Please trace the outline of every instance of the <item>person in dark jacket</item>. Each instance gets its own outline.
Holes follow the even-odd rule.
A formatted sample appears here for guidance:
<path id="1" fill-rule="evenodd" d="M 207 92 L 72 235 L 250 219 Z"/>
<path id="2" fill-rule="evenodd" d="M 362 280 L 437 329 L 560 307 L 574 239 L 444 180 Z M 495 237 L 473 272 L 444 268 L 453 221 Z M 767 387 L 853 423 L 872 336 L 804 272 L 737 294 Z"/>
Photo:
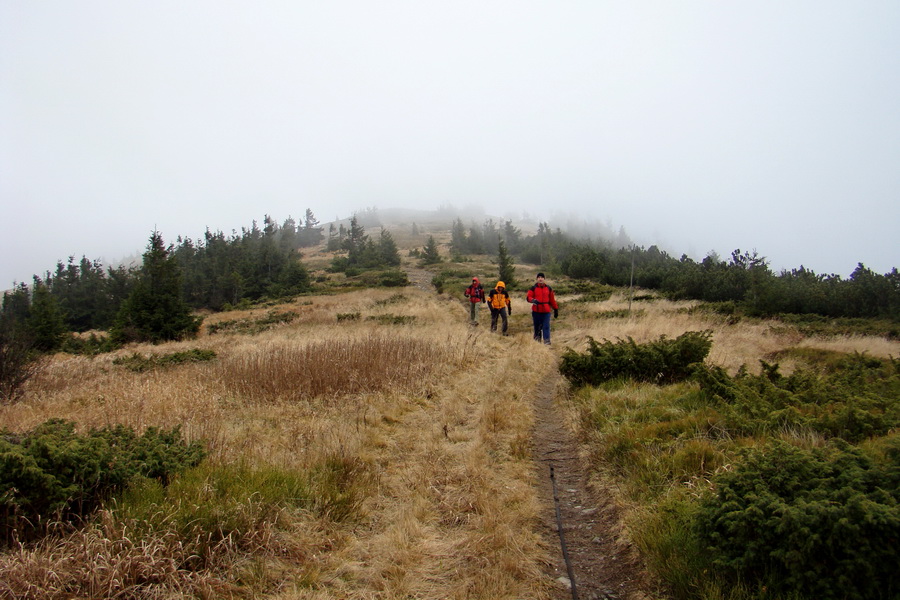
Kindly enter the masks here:
<path id="1" fill-rule="evenodd" d="M 526 298 L 532 306 L 532 314 L 534 329 L 534 340 L 539 341 L 543 340 L 544 344 L 550 345 L 550 316 L 557 317 L 559 308 L 552 288 L 545 283 L 545 277 L 543 273 L 538 273 L 536 277 L 536 283 L 528 290 Z"/>
<path id="2" fill-rule="evenodd" d="M 465 297 L 469 299 L 470 307 L 470 324 L 474 325 L 478 325 L 478 307 L 485 301 L 485 297 L 483 287 L 477 277 L 473 277 L 471 285 L 464 291 Z"/>
<path id="3" fill-rule="evenodd" d="M 497 330 L 498 317 L 502 319 L 502 325 L 501 332 L 506 337 L 508 328 L 508 315 L 511 315 L 511 300 L 505 288 L 505 283 L 499 280 L 495 288 L 491 290 L 487 303 L 491 311 L 491 331 L 494 332 Z"/>

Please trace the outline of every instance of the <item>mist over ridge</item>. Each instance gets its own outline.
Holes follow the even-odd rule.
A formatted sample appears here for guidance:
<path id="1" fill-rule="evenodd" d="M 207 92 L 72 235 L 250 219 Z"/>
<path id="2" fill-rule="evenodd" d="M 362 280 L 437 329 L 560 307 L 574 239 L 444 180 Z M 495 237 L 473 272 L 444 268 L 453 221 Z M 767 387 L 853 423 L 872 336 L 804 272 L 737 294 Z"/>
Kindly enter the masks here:
<path id="1" fill-rule="evenodd" d="M 575 239 L 616 249 L 633 245 L 640 248 L 656 247 L 676 258 L 685 256 L 698 262 L 709 255 L 717 259 L 729 256 L 733 250 L 757 252 L 767 262 L 774 273 L 802 267 L 820 274 L 847 277 L 853 269 L 845 273 L 818 270 L 809 265 L 788 263 L 780 257 L 767 254 L 765 248 L 753 246 L 709 248 L 699 252 L 696 246 L 687 242 L 683 247 L 670 240 L 676 236 L 667 236 L 660 232 L 641 238 L 632 236 L 625 224 L 617 224 L 608 218 L 603 219 L 582 211 L 553 210 L 546 216 L 527 210 L 516 211 L 508 210 L 500 214 L 492 214 L 488 206 L 471 204 L 460 208 L 447 202 L 434 209 L 368 206 L 351 210 L 344 215 L 336 215 L 330 218 L 313 210 L 322 228 L 327 229 L 329 225 L 348 224 L 355 215 L 365 227 L 393 227 L 428 224 L 449 230 L 456 219 L 460 219 L 466 227 L 479 227 L 490 222 L 500 226 L 509 221 L 526 235 L 533 235 L 541 223 L 545 223 L 553 230 L 559 230 Z M 135 238 L 130 248 L 105 256 L 92 256 L 87 252 L 72 252 L 55 260 L 26 276 L 16 276 L 15 282 L 30 284 L 33 276 L 43 277 L 46 272 L 53 272 L 58 262 L 66 263 L 72 257 L 76 263 L 82 258 L 98 262 L 108 267 L 132 267 L 140 265 L 147 237 L 155 228 L 150 226 L 143 236 Z M 234 225 L 226 229 L 207 227 L 193 231 L 175 231 L 159 230 L 167 244 L 173 244 L 180 239 L 201 240 L 205 231 L 234 234 L 260 223 L 267 216 L 278 224 L 287 219 L 297 218 L 293 213 L 282 216 L 269 213 L 250 217 L 246 222 Z M 893 265 L 883 270 L 873 267 L 864 260 L 853 260 L 853 267 L 861 263 L 879 273 L 890 271 Z M 13 286 L 11 280 L 0 288 L 9 289 Z M 91 242 L 85 241 L 85 245 L 90 246 Z"/>

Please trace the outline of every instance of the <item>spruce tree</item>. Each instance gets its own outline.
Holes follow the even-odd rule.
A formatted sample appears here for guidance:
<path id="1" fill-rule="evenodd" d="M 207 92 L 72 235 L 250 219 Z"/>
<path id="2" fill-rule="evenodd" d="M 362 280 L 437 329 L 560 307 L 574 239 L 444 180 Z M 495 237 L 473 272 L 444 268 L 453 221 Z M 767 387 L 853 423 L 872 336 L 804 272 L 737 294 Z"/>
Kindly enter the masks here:
<path id="1" fill-rule="evenodd" d="M 147 249 L 143 256 L 143 263 L 134 288 L 128 298 L 121 306 L 111 333 L 113 340 L 118 342 L 141 341 L 159 342 L 180 339 L 195 335 L 202 320 L 191 315 L 190 308 L 182 297 L 180 267 L 164 244 L 161 234 L 155 230 L 151 235 Z"/>
<path id="2" fill-rule="evenodd" d="M 314 215 L 313 211 L 308 207 L 305 212 L 305 221 L 304 228 L 309 229 L 313 229 L 318 227 L 319 223 L 318 219 Z"/>
<path id="3" fill-rule="evenodd" d="M 466 253 L 468 249 L 468 241 L 465 228 L 460 218 L 457 218 L 452 225 L 450 246 L 451 250 L 454 254 L 459 255 Z"/>
<path id="4" fill-rule="evenodd" d="M 328 240 L 326 246 L 326 250 L 331 252 L 337 251 L 341 249 L 341 239 L 338 234 L 338 231 L 334 224 L 335 223 L 329 223 L 329 229 Z"/>
<path id="5" fill-rule="evenodd" d="M 522 233 L 520 229 L 515 227 L 509 219 L 504 224 L 502 236 L 507 245 L 508 249 L 511 253 L 517 253 L 521 250 Z"/>
<path id="6" fill-rule="evenodd" d="M 400 266 L 401 260 L 397 246 L 390 232 L 385 229 L 382 229 L 378 247 L 379 260 L 382 266 Z"/>
<path id="7" fill-rule="evenodd" d="M 515 285 L 515 268 L 513 264 L 512 258 L 508 252 L 504 241 L 500 239 L 498 246 L 498 267 L 500 280 L 506 284 L 506 288 L 509 289 Z"/>
<path id="8" fill-rule="evenodd" d="M 426 265 L 440 263 L 442 259 L 439 253 L 438 247 L 433 235 L 429 235 L 427 242 L 422 252 L 423 264 Z"/>
<path id="9" fill-rule="evenodd" d="M 39 364 L 32 337 L 27 325 L 31 302 L 29 291 L 25 283 L 19 283 L 12 291 L 4 292 L 0 309 L 0 404 L 9 403 L 17 400 L 22 396 L 24 383 L 34 375 Z"/>
<path id="10" fill-rule="evenodd" d="M 303 227 L 298 230 L 298 239 L 300 247 L 310 247 L 318 245 L 324 239 L 324 234 L 318 220 L 311 209 L 307 208 L 305 212 L 305 223 Z"/>
<path id="11" fill-rule="evenodd" d="M 52 352 L 58 350 L 62 345 L 68 330 L 66 326 L 63 313 L 55 297 L 51 295 L 47 287 L 41 282 L 35 281 L 30 311 L 27 320 L 27 327 L 31 334 L 35 348 L 44 352 Z"/>
<path id="12" fill-rule="evenodd" d="M 366 243 L 369 239 L 364 227 L 360 225 L 356 215 L 352 215 L 349 230 L 347 233 L 347 237 L 343 240 L 342 245 L 343 249 L 347 250 L 349 262 L 353 264 L 361 262 L 359 257 L 363 253 Z"/>

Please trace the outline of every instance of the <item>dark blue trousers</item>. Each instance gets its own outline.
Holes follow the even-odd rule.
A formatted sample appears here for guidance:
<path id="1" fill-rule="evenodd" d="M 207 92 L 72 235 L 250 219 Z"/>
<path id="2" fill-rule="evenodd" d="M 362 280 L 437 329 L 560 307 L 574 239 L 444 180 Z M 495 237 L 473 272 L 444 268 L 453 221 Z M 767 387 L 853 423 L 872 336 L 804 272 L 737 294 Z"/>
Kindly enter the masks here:
<path id="1" fill-rule="evenodd" d="M 551 313 L 541 313 L 532 311 L 532 315 L 534 328 L 534 339 L 540 342 L 543 337 L 543 343 L 550 345 L 550 327 Z"/>

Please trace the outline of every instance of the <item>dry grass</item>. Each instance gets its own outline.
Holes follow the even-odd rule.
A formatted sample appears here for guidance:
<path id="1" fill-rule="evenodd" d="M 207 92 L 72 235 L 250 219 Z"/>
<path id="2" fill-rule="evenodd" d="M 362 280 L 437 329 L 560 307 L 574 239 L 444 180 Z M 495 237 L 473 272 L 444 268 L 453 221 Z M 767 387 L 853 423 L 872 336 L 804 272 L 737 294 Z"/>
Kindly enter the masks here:
<path id="1" fill-rule="evenodd" d="M 376 392 L 394 387 L 401 388 L 410 393 L 415 393 L 414 388 L 426 382 L 432 371 L 450 361 L 446 346 L 419 339 L 381 336 L 372 336 L 361 339 L 336 339 L 305 345 L 269 343 L 248 353 L 233 356 L 219 362 L 213 374 L 223 387 L 234 391 L 252 401 L 281 401 L 296 402 L 319 397 L 339 398 L 343 396 Z"/>
<path id="2" fill-rule="evenodd" d="M 333 544 L 334 533 L 324 521 L 301 514 L 280 513 L 278 520 L 271 519 L 240 538 L 233 536 L 217 539 L 197 526 L 188 536 L 169 528 L 147 533 L 137 524 L 117 519 L 108 511 L 101 511 L 90 525 L 70 533 L 48 537 L 33 548 L 19 548 L 0 557 L 0 566 L 3 576 L 0 586 L 0 598 L 68 599 L 74 597 L 101 598 L 223 598 L 248 597 L 265 588 L 276 591 L 279 585 L 253 571 L 262 559 L 268 561 L 271 569 L 288 568 L 293 577 L 309 576 L 316 552 Z"/>
<path id="3" fill-rule="evenodd" d="M 334 595 L 296 596 L 323 598 L 502 598 L 541 597 L 545 592 L 540 566 L 545 550 L 534 531 L 537 509 L 533 492 L 530 456 L 516 455 L 512 441 L 528 435 L 533 419 L 529 400 L 521 396 L 535 385 L 538 374 L 528 367 L 524 354 L 511 351 L 496 337 L 484 336 L 475 343 L 489 352 L 446 383 L 422 410 L 410 411 L 385 428 L 383 445 L 375 460 L 381 465 L 381 491 L 375 498 L 374 513 L 386 517 L 372 522 L 372 529 L 359 537 L 338 577 L 343 582 Z M 488 358 L 502 348 L 502 358 Z"/>
<path id="4" fill-rule="evenodd" d="M 354 490 L 362 500 L 348 520 L 285 507 L 265 510 L 237 535 L 214 540 L 157 525 L 141 537 L 131 533 L 114 506 L 81 531 L 49 537 L 39 546 L 15 550 L 0 556 L 0 567 L 10 583 L 0 597 L 185 597 L 362 598 L 545 598 L 546 584 L 540 570 L 547 556 L 534 527 L 537 511 L 533 491 L 529 444 L 532 415 L 527 393 L 539 376 L 526 354 L 532 347 L 526 336 L 505 340 L 466 328 L 464 311 L 459 304 L 408 288 L 402 292 L 373 290 L 306 299 L 249 313 L 219 314 L 209 321 L 259 318 L 272 310 L 297 312 L 297 318 L 254 335 L 221 333 L 161 346 L 136 346 L 94 359 L 59 355 L 28 385 L 25 402 L 0 408 L 0 427 L 23 432 L 51 417 L 71 418 L 83 429 L 121 423 L 135 428 L 180 426 L 189 439 L 204 440 L 214 469 L 243 465 L 313 473 L 333 463 L 353 463 Z M 116 356 L 162 354 L 193 348 L 215 350 L 214 362 L 184 364 L 137 373 L 112 363 Z M 415 316 L 411 325 L 386 325 L 365 318 L 385 314 Z M 216 502 L 215 485 L 211 479 L 197 502 Z M 338 322 L 337 313 L 360 312 L 360 321 Z M 249 498 L 231 510 L 246 512 L 257 502 Z M 203 556 L 202 564 L 191 564 L 190 556 Z"/>
<path id="5" fill-rule="evenodd" d="M 900 356 L 900 342 L 874 336 L 845 336 L 830 338 L 807 338 L 795 330 L 780 323 L 762 321 L 731 324 L 725 316 L 687 312 L 696 303 L 691 301 L 673 302 L 662 300 L 632 303 L 632 318 L 598 318 L 594 315 L 608 311 L 628 310 L 628 296 L 624 294 L 615 294 L 606 302 L 565 304 L 566 297 L 560 299 L 567 318 L 555 328 L 554 339 L 581 352 L 587 347 L 586 337 L 591 336 L 598 340 L 632 337 L 637 343 L 646 343 L 664 335 L 672 339 L 687 331 L 712 330 L 714 343 L 708 361 L 734 373 L 744 364 L 752 371 L 759 369 L 759 360 L 766 359 L 787 348 L 800 346 L 849 352 L 864 352 L 877 357 Z M 782 370 L 787 373 L 794 367 L 793 363 L 786 362 Z"/>
<path id="6" fill-rule="evenodd" d="M 549 554 L 536 531 L 538 510 L 531 459 L 532 391 L 566 346 L 583 350 L 587 335 L 599 340 L 631 337 L 640 342 L 707 328 L 714 332 L 710 361 L 732 371 L 795 345 L 899 356 L 900 344 L 874 338 L 812 340 L 764 323 L 731 325 L 723 318 L 688 313 L 691 303 L 640 302 L 631 318 L 597 318 L 597 313 L 627 308 L 627 298 L 620 295 L 601 303 L 575 303 L 561 297 L 561 318 L 553 322 L 553 349 L 532 343 L 530 314 L 518 293 L 507 339 L 465 325 L 466 309 L 457 299 L 408 288 L 401 290 L 370 290 L 301 299 L 288 304 L 208 316 L 206 324 L 266 319 L 274 310 L 294 317 L 253 334 L 224 332 L 161 346 L 136 346 L 94 359 L 56 355 L 27 386 L 24 402 L 0 407 L 0 427 L 22 432 L 54 416 L 75 420 L 82 429 L 119 424 L 137 428 L 180 426 L 189 440 L 204 440 L 212 468 L 274 468 L 289 473 L 328 473 L 326 467 L 350 464 L 349 485 L 360 498 L 345 519 L 316 506 L 261 506 L 242 534 L 213 541 L 160 526 L 139 537 L 110 509 L 81 531 L 50 537 L 36 547 L 13 549 L 0 556 L 0 570 L 4 575 L 0 597 L 85 598 L 263 597 L 289 599 L 501 599 L 549 597 L 549 583 L 541 572 Z M 117 356 L 183 351 L 195 348 L 214 350 L 217 359 L 136 373 L 112 362 Z M 641 410 L 653 409 L 640 387 L 611 392 L 609 401 Z M 707 460 L 700 443 L 687 447 L 679 461 Z M 232 510 L 249 512 L 260 500 L 248 497 Z M 376 319 L 385 315 L 410 317 L 404 325 Z M 215 486 L 210 478 L 201 497 L 213 502 Z M 360 313 L 360 319 L 339 321 L 337 314 Z M 203 564 L 191 564 L 191 556 L 204 556 Z"/>

